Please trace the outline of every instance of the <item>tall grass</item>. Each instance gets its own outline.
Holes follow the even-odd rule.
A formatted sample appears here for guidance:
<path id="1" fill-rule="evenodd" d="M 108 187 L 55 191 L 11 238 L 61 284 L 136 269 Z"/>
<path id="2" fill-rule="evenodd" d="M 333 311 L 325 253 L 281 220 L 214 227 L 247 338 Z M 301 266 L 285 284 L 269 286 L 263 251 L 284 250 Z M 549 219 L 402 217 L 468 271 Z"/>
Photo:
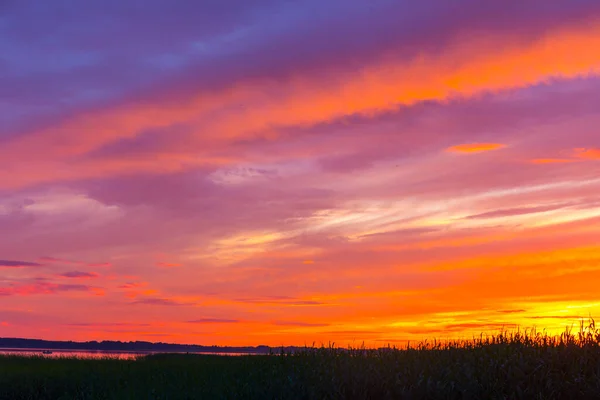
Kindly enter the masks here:
<path id="1" fill-rule="evenodd" d="M 586 323 L 582 322 L 577 333 L 568 330 L 559 336 L 552 336 L 532 330 L 503 332 L 466 341 L 424 342 L 399 349 L 390 347 L 376 350 L 361 348 L 341 349 L 332 345 L 319 348 L 312 347 L 293 353 L 279 352 L 269 356 L 225 356 L 172 354 L 152 355 L 137 360 L 32 358 L 11 356 L 0 357 L 0 399 L 300 399 L 600 399 L 600 332 L 592 318 Z"/>

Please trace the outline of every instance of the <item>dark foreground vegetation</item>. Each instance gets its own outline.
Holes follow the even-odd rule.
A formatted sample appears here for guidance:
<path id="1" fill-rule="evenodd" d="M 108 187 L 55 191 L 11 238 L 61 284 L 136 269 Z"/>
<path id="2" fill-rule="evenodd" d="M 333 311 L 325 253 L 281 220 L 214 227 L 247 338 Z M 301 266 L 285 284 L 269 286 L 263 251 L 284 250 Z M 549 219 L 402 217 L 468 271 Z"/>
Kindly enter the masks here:
<path id="1" fill-rule="evenodd" d="M 307 349 L 301 352 L 266 356 L 227 356 L 172 354 L 146 356 L 137 360 L 93 359 L 60 359 L 8 356 L 0 357 L 0 399 L 54 399 L 295 399 L 600 399 L 600 332 L 591 320 L 587 327 L 582 324 L 580 332 L 551 337 L 534 332 L 504 333 L 467 342 L 445 343 L 423 343 L 408 349 L 367 350 L 363 349 L 347 350 L 333 348 Z"/>

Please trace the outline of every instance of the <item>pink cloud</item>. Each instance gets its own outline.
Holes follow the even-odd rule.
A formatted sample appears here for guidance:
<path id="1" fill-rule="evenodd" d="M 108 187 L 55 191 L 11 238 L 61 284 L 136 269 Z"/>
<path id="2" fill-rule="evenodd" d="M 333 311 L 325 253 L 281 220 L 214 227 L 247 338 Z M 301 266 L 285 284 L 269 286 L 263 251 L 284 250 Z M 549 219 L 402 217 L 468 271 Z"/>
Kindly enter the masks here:
<path id="1" fill-rule="evenodd" d="M 156 306 L 185 306 L 194 305 L 194 303 L 186 302 L 181 302 L 173 299 L 157 297 L 143 297 L 145 298 L 138 299 L 133 302 L 133 304 L 147 305 Z"/>
<path id="2" fill-rule="evenodd" d="M 520 207 L 504 209 L 500 209 L 483 213 L 478 214 L 470 215 L 465 218 L 469 219 L 492 218 L 516 216 L 528 214 L 543 213 L 543 212 L 559 210 L 573 205 L 575 205 L 571 203 L 544 205 L 539 206 L 525 207 Z"/>
<path id="3" fill-rule="evenodd" d="M 27 296 L 45 294 L 58 294 L 64 292 L 91 292 L 101 296 L 104 292 L 102 288 L 79 284 L 59 284 L 47 282 L 40 282 L 33 284 L 26 284 L 12 285 L 5 287 L 0 287 L 0 296 L 13 296 L 11 295 Z"/>
<path id="4" fill-rule="evenodd" d="M 162 262 L 158 262 L 155 264 L 159 267 L 164 268 L 170 268 L 181 267 L 181 264 L 177 263 Z"/>
<path id="5" fill-rule="evenodd" d="M 226 165 L 240 160 L 218 154 L 228 143 L 256 138 L 269 139 L 273 127 L 307 127 L 357 115 L 372 116 L 394 111 L 401 107 L 429 101 L 445 101 L 458 95 L 470 97 L 483 92 L 523 88 L 543 82 L 552 77 L 574 78 L 595 69 L 598 61 L 593 54 L 579 51 L 580 48 L 593 48 L 600 37 L 593 27 L 575 26 L 551 32 L 530 42 L 507 41 L 505 36 L 490 36 L 483 44 L 476 41 L 458 51 L 446 52 L 443 56 L 428 54 L 422 60 L 404 61 L 400 59 L 376 60 L 357 71 L 339 69 L 337 76 L 324 82 L 318 76 L 302 75 L 284 82 L 252 81 L 236 82 L 233 86 L 214 92 L 201 92 L 180 100 L 181 107 L 163 107 L 159 99 L 142 105 L 135 103 L 76 116 L 55 126 L 33 132 L 3 147 L 3 157 L 19 170 L 19 180 L 14 179 L 15 174 L 5 176 L 2 182 L 12 187 L 59 180 L 73 180 L 119 174 L 125 171 L 178 171 L 205 166 Z M 80 158 L 86 154 L 118 140 L 129 140 L 148 130 L 166 130 L 184 124 L 190 124 L 190 132 L 206 132 L 202 135 L 188 134 L 179 142 L 183 147 L 151 154 L 145 157 L 103 161 Z M 35 165 L 24 162 L 14 154 L 35 154 L 38 161 Z M 63 168 L 64 158 L 78 158 L 78 168 Z M 506 49 L 502 53 L 483 51 L 499 44 Z M 70 132 L 85 130 L 90 135 L 72 136 Z M 240 109 L 239 104 L 255 104 L 252 110 Z M 550 57 L 555 62 L 549 63 L 540 61 Z M 514 70 L 528 71 L 519 75 Z M 553 42 L 551 54 L 548 45 Z M 197 120 L 207 121 L 198 125 Z M 329 90 L 321 90 L 325 84 Z M 54 143 L 68 143 L 59 146 Z"/>
<path id="6" fill-rule="evenodd" d="M 133 289 L 140 288 L 146 286 L 147 286 L 147 282 L 128 282 L 124 284 L 117 287 L 123 289 Z"/>
<path id="7" fill-rule="evenodd" d="M 59 276 L 67 278 L 81 278 L 86 279 L 93 278 L 97 278 L 101 275 L 97 274 L 99 273 L 91 272 L 74 271 L 71 271 L 60 274 L 59 275 Z"/>
<path id="8" fill-rule="evenodd" d="M 84 266 L 91 267 L 109 267 L 112 265 L 110 262 L 98 263 L 90 263 L 81 261 L 77 261 L 44 256 L 39 258 L 39 260 L 47 263 L 56 264 L 67 264 Z"/>
<path id="9" fill-rule="evenodd" d="M 235 301 L 243 303 L 262 304 L 267 304 L 287 306 L 319 306 L 327 304 L 320 301 L 315 300 L 303 299 L 297 299 L 286 296 L 266 296 L 268 297 L 256 298 L 243 298 L 235 299 Z"/>
<path id="10" fill-rule="evenodd" d="M 89 267 L 111 267 L 112 265 L 113 264 L 109 262 L 106 262 L 102 263 L 86 263 L 85 265 Z"/>
<path id="11" fill-rule="evenodd" d="M 572 159 L 560 158 L 538 158 L 540 159 L 535 159 L 531 160 L 531 163 L 536 164 L 559 164 L 576 162 L 577 160 Z"/>

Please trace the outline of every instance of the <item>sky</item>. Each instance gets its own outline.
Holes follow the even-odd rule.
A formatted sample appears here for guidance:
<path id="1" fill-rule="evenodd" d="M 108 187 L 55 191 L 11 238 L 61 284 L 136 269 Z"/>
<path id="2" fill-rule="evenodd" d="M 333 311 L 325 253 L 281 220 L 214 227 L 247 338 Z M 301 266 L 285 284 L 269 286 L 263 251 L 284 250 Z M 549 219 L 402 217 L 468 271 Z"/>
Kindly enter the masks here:
<path id="1" fill-rule="evenodd" d="M 57 340 L 138 340 L 215 345 L 298 345 L 325 344 L 381 346 L 431 338 L 466 338 L 503 329 L 535 327 L 557 333 L 582 318 L 600 315 L 600 3 L 595 0 L 418 1 L 398 0 L 206 0 L 202 1 L 130 0 L 74 1 L 2 0 L 0 10 L 0 337 L 24 337 Z"/>

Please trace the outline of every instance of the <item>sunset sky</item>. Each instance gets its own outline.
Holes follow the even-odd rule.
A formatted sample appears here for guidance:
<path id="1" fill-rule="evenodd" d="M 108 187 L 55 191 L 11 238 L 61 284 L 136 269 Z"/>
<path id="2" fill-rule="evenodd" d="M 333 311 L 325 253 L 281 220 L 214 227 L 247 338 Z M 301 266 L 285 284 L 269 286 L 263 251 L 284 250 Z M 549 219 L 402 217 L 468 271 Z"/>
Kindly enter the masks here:
<path id="1" fill-rule="evenodd" d="M 0 337 L 26 337 L 59 340 L 139 340 L 216 345 L 296 345 L 328 343 L 379 346 L 429 338 L 465 338 L 518 325 L 556 332 L 584 317 L 600 315 L 600 2 L 596 0 L 454 0 L 336 0 L 70 1 L 0 0 Z"/>

